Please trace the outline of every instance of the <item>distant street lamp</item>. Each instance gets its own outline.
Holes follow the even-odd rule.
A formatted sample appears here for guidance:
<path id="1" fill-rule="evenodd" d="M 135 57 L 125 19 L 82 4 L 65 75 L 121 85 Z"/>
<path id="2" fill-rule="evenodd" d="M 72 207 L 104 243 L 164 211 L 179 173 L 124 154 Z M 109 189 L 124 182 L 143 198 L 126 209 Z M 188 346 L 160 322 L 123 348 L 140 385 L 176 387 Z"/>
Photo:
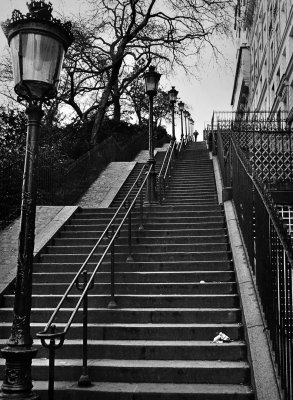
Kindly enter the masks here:
<path id="1" fill-rule="evenodd" d="M 155 161 L 154 156 L 153 133 L 153 97 L 157 94 L 158 86 L 161 75 L 155 71 L 155 66 L 150 66 L 148 71 L 144 74 L 145 84 L 145 91 L 149 98 L 149 156 L 148 163 L 151 167 L 151 172 L 150 172 L 147 184 L 147 203 L 152 204 L 156 199 L 155 186 L 156 182 Z"/>
<path id="2" fill-rule="evenodd" d="M 176 90 L 174 86 L 172 86 L 172 89 L 168 92 L 170 107 L 171 105 L 172 119 L 172 134 L 171 145 L 173 145 L 174 144 L 176 140 L 175 133 L 175 104 L 177 100 L 178 91 Z"/>
<path id="3" fill-rule="evenodd" d="M 36 356 L 37 350 L 32 347 L 33 342 L 30 331 L 30 325 L 33 261 L 35 226 L 36 202 L 36 189 L 35 176 L 37 164 L 37 154 L 39 130 L 43 114 L 42 103 L 56 96 L 64 54 L 72 42 L 71 24 L 68 22 L 64 24 L 52 17 L 52 3 L 47 4 L 42 0 L 38 1 L 32 0 L 28 5 L 29 13 L 23 15 L 17 10 L 13 10 L 12 18 L 0 24 L 8 40 L 11 52 L 15 90 L 19 99 L 27 103 L 26 113 L 28 117 L 25 163 L 24 168 L 18 256 L 14 305 L 14 314 L 11 332 L 7 345 L 1 352 L 6 361 L 6 374 L 3 382 L 1 398 L 32 400 L 39 398 L 32 390 L 31 367 L 32 359 Z"/>
<path id="4" fill-rule="evenodd" d="M 190 113 L 186 110 L 184 111 L 185 123 L 185 140 L 187 144 L 188 141 L 188 119 L 190 115 Z"/>
<path id="5" fill-rule="evenodd" d="M 178 104 L 179 109 L 181 116 L 181 142 L 183 142 L 184 138 L 184 133 L 183 122 L 183 118 L 184 104 L 181 100 Z"/>
<path id="6" fill-rule="evenodd" d="M 190 141 L 192 140 L 192 137 L 193 129 L 194 122 L 191 116 L 189 119 L 189 122 L 190 129 L 189 133 Z"/>

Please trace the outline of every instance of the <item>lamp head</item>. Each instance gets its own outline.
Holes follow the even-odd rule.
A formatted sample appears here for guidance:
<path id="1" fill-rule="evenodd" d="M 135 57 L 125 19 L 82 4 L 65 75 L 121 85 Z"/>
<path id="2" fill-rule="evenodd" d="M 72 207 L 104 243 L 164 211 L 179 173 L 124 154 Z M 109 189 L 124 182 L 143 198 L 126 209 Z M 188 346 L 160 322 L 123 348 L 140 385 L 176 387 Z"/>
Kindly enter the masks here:
<path id="1" fill-rule="evenodd" d="M 12 60 L 15 91 L 20 98 L 30 101 L 38 100 L 43 101 L 53 98 L 56 96 L 63 59 L 66 51 L 73 41 L 70 22 L 63 23 L 58 19 L 52 18 L 52 4 L 49 2 L 32 0 L 27 4 L 29 11 L 25 16 L 19 10 L 13 10 L 12 18 L 0 24 L 7 38 L 11 53 Z"/>
<path id="2" fill-rule="evenodd" d="M 160 81 L 161 74 L 156 71 L 154 66 L 150 66 L 148 71 L 144 74 L 145 84 L 145 92 L 149 95 L 153 96 L 157 94 L 159 79 Z"/>
<path id="3" fill-rule="evenodd" d="M 172 88 L 168 93 L 169 101 L 171 104 L 175 104 L 177 100 L 178 91 L 176 90 L 174 86 L 172 86 Z"/>

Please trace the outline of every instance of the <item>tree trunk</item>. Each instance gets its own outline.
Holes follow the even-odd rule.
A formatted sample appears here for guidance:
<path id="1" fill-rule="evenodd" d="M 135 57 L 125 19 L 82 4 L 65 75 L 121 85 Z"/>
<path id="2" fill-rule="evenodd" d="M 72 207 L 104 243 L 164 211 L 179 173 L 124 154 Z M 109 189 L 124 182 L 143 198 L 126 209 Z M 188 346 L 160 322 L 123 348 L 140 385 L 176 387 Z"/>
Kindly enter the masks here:
<path id="1" fill-rule="evenodd" d="M 113 97 L 114 115 L 114 121 L 116 122 L 120 122 L 121 118 L 121 113 L 120 98 L 120 94 L 118 88 L 118 80 L 117 80 L 114 85 L 113 88 L 113 92 L 112 97 Z"/>
<path id="2" fill-rule="evenodd" d="M 142 124 L 142 120 L 141 109 L 138 107 L 133 107 L 135 108 L 135 112 L 137 116 L 138 120 L 138 124 L 140 125 Z"/>
<path id="3" fill-rule="evenodd" d="M 113 87 L 118 80 L 118 79 L 120 68 L 122 64 L 122 57 L 121 57 L 117 55 L 117 59 L 120 59 L 114 65 L 107 85 L 106 86 L 103 92 L 97 112 L 93 126 L 92 130 L 91 143 L 93 144 L 97 143 L 97 140 L 101 127 L 106 110 L 107 105 L 109 97 L 113 88 Z"/>

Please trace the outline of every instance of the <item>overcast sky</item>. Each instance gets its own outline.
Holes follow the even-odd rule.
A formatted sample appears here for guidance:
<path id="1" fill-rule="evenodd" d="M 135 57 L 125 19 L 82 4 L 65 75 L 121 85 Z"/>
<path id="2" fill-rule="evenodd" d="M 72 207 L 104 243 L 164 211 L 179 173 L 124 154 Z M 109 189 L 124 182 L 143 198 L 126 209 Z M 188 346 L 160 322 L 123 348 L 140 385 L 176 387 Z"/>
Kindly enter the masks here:
<path id="1" fill-rule="evenodd" d="M 226 60 L 220 59 L 217 64 L 208 50 L 202 54 L 202 59 L 197 73 L 197 77 L 188 77 L 183 73 L 178 72 L 173 76 L 161 78 L 163 84 L 167 90 L 173 86 L 178 90 L 180 99 L 191 107 L 191 113 L 195 123 L 195 127 L 201 134 L 205 124 L 211 120 L 213 110 L 222 111 L 227 111 L 231 110 L 230 102 L 231 100 L 236 61 L 236 48 L 232 41 L 228 41 L 217 43 Z M 71 14 L 82 10 L 83 6 L 83 0 L 50 0 L 53 6 L 54 11 L 65 15 L 70 19 Z M 0 22 L 10 17 L 13 9 L 18 9 L 22 12 L 27 13 L 26 2 L 29 0 L 0 0 Z M 0 51 L 2 51 L 7 42 L 2 30 L 0 28 Z M 176 123 L 176 137 L 180 136 L 180 126 L 179 119 Z"/>

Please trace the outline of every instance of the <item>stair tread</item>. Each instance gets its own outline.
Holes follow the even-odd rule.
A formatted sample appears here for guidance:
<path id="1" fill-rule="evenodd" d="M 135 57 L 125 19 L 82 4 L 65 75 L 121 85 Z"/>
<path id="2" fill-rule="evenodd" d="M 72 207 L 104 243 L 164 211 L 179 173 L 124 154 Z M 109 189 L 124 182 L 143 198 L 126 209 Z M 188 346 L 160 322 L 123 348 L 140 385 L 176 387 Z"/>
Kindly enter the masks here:
<path id="1" fill-rule="evenodd" d="M 143 308 L 133 308 L 113 309 L 109 310 L 108 308 L 102 307 L 88 307 L 88 311 L 96 311 L 119 312 L 159 312 L 163 312 L 167 313 L 178 312 L 218 312 L 224 312 L 222 311 L 228 312 L 239 311 L 241 307 L 213 308 L 212 307 L 206 308 L 183 308 L 179 307 L 169 308 L 168 309 L 159 307 Z M 61 311 L 73 311 L 75 307 L 62 307 Z M 42 307 L 32 307 L 31 310 L 36 312 L 45 309 Z M 52 311 L 56 309 L 53 307 L 47 307 L 44 311 Z M 3 307 L 2 310 L 13 310 L 13 307 Z M 79 312 L 82 312 L 81 308 Z"/>
<path id="2" fill-rule="evenodd" d="M 190 348 L 191 347 L 205 346 L 214 347 L 222 347 L 231 346 L 235 347 L 240 346 L 246 346 L 245 342 L 241 340 L 234 340 L 230 342 L 226 343 L 214 343 L 210 340 L 202 341 L 204 340 L 188 340 L 184 341 L 180 340 L 125 340 L 108 340 L 110 339 L 98 340 L 88 339 L 88 343 L 94 345 L 115 346 L 139 346 L 146 347 L 144 346 L 157 347 L 166 346 L 170 347 L 174 347 L 181 346 Z M 82 339 L 78 339 L 74 340 L 70 339 L 66 339 L 65 345 L 76 345 L 82 343 Z M 8 339 L 0 339 L 0 345 L 5 345 Z M 34 345 L 40 344 L 40 339 L 34 339 Z M 58 357 L 58 353 L 56 353 L 56 357 Z"/>
<path id="3" fill-rule="evenodd" d="M 142 368 L 140 367 L 149 368 L 201 368 L 216 369 L 236 368 L 246 369 L 250 367 L 246 361 L 200 360 L 139 360 L 117 359 L 90 359 L 89 357 L 88 362 L 89 367 L 100 366 L 112 366 L 132 368 Z M 55 366 L 61 365 L 76 366 L 80 366 L 80 359 L 55 359 Z M 32 360 L 32 365 L 39 366 L 48 365 L 49 361 L 48 359 L 40 359 L 36 358 Z M 4 363 L 5 359 L 0 359 L 0 365 Z"/>
<path id="4" fill-rule="evenodd" d="M 217 393 L 224 394 L 250 394 L 252 391 L 251 386 L 247 385 L 227 384 L 214 384 L 166 383 L 144 383 L 136 382 L 138 383 L 118 382 L 102 382 L 92 382 L 91 386 L 86 388 L 86 391 L 103 392 L 116 393 L 120 394 L 124 392 L 127 392 L 135 394 L 147 392 L 148 393 L 178 393 L 178 395 L 190 393 L 195 395 L 200 393 L 207 394 L 213 394 Z M 74 390 L 81 391 L 81 388 L 71 382 L 61 381 L 55 381 L 55 390 Z M 33 386 L 37 390 L 47 390 L 48 382 L 46 381 L 36 381 Z"/>
<path id="5" fill-rule="evenodd" d="M 176 323 L 178 324 L 170 323 L 160 323 L 162 324 L 156 323 L 88 323 L 88 327 L 116 327 L 128 328 L 126 327 L 135 328 L 133 327 L 140 328 L 150 328 L 154 329 L 161 328 L 167 328 L 169 329 L 173 327 L 176 328 L 206 328 L 207 326 L 215 329 L 215 335 L 219 328 L 224 329 L 225 327 L 230 328 L 241 327 L 242 323 L 219 323 L 218 324 L 212 323 Z M 31 325 L 32 327 L 45 326 L 47 323 L 40 323 L 32 322 Z M 3 322 L 1 326 L 11 326 L 11 322 Z M 66 325 L 65 323 L 56 323 L 56 327 L 62 327 Z M 73 322 L 71 326 L 82 326 L 82 323 L 77 323 Z"/>

